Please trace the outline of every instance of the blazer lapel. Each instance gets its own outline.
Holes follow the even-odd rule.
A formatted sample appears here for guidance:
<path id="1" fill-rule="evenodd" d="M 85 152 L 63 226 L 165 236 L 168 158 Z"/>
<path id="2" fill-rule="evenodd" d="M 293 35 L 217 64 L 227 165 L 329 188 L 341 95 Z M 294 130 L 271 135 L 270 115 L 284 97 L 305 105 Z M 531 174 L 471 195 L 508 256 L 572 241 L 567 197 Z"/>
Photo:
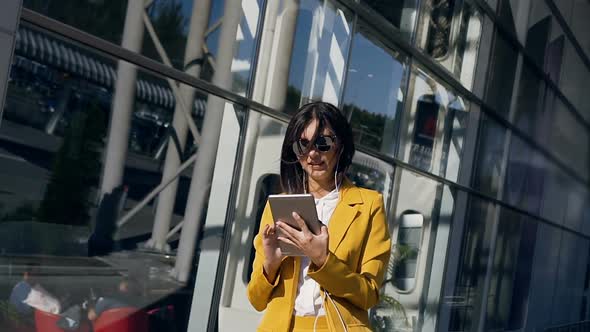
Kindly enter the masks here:
<path id="1" fill-rule="evenodd" d="M 359 207 L 358 205 L 363 203 L 362 197 L 358 188 L 351 183 L 347 178 L 343 182 L 343 186 L 341 190 L 341 201 L 337 206 L 330 220 L 328 228 L 329 230 L 329 250 L 333 253 L 336 251 L 348 229 L 356 217 L 359 212 Z"/>

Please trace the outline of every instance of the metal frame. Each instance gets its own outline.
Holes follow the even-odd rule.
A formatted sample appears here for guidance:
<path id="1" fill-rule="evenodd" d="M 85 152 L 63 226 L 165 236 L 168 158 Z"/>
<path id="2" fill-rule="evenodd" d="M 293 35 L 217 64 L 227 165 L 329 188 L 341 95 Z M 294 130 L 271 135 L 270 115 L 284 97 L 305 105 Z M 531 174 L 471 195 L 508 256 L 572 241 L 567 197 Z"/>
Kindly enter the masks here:
<path id="1" fill-rule="evenodd" d="M 570 28 L 560 11 L 555 4 L 554 0 L 545 0 L 545 2 L 549 8 L 552 12 L 555 18 L 560 25 L 564 33 L 570 40 L 575 49 L 590 72 L 590 59 L 581 46 L 578 41 L 573 32 Z"/>
<path id="2" fill-rule="evenodd" d="M 248 97 L 244 97 L 197 78 L 128 50 L 27 9 L 22 9 L 21 20 L 64 37 L 106 54 L 111 57 L 129 62 L 164 78 L 170 78 L 193 87 L 204 92 L 217 96 L 245 108 L 245 116 L 249 114 L 248 109 L 258 112 L 285 123 L 290 119 L 286 114 L 249 99 L 251 91 L 247 91 Z M 385 37 L 385 41 L 396 46 L 400 53 L 408 55 L 408 70 L 418 67 L 427 72 L 480 108 L 482 112 L 499 123 L 555 164 L 577 181 L 584 184 L 586 188 L 590 187 L 590 182 L 581 177 L 571 168 L 490 107 L 479 97 L 467 89 L 449 72 L 412 45 L 411 41 L 407 41 L 393 25 L 378 14 L 369 11 L 366 5 L 358 3 L 353 0 L 337 0 L 353 11 L 355 19 L 361 18 L 368 25 Z M 588 240 L 590 236 L 574 230 L 538 215 L 508 204 L 497 198 L 488 195 L 470 187 L 421 170 L 399 159 L 368 149 L 359 147 L 360 151 L 411 172 L 429 178 L 460 192 L 483 199 L 499 207 L 506 208 L 527 217 Z M 518 39 L 504 28 L 496 15 L 483 0 L 472 0 L 491 19 L 501 35 L 514 45 L 523 56 L 523 60 L 535 70 L 573 113 L 579 121 L 582 116 L 541 69 L 537 67 L 524 50 Z M 225 257 L 221 254 L 215 286 L 224 281 L 221 275 L 225 266 Z M 221 288 L 213 294 L 212 306 L 218 305 L 221 293 Z M 225 236 L 227 233 L 232 220 L 230 212 L 225 221 Z M 213 324 L 216 313 L 214 309 L 209 318 L 209 327 Z M 226 239 L 222 243 L 222 253 L 227 252 L 228 243 Z M 235 189 L 231 190 L 229 204 L 235 201 Z M 236 179 L 239 174 L 239 162 L 233 172 Z M 242 157 L 243 147 L 238 148 L 239 159 Z M 255 54 L 259 53 L 260 44 L 256 43 Z M 586 129 L 590 128 L 590 123 L 582 121 Z M 254 59 L 253 68 L 257 65 Z M 583 58 L 588 66 L 587 58 Z M 237 180 L 233 179 L 234 186 Z"/>
<path id="3" fill-rule="evenodd" d="M 21 19 L 26 22 L 92 48 L 109 56 L 129 62 L 162 77 L 168 77 L 210 94 L 214 95 L 282 122 L 289 122 L 289 115 L 219 87 L 213 84 L 194 77 L 137 53 L 132 52 L 109 42 L 52 19 L 23 7 Z M 553 161 L 571 176 L 589 188 L 590 183 L 581 178 L 569 167 L 545 150 L 539 145 L 482 102 L 479 98 L 465 88 L 445 70 L 407 42 L 403 38 L 394 26 L 379 15 L 369 12 L 366 7 L 350 0 L 338 0 L 347 3 L 355 11 L 369 24 L 380 29 L 386 34 L 390 34 L 390 39 L 408 53 L 427 69 L 434 76 L 442 80 L 442 82 L 461 94 L 468 100 L 478 105 L 485 114 L 511 130 L 524 141 L 536 148 L 545 156 Z M 444 178 L 421 170 L 401 160 L 360 146 L 358 150 L 396 166 L 402 167 L 420 175 L 430 178 L 454 188 L 487 200 L 506 208 L 590 240 L 590 236 L 558 224 L 541 216 L 529 212 L 501 201 L 493 197 L 464 185 L 453 182 Z"/>
<path id="4" fill-rule="evenodd" d="M 464 97 L 471 102 L 480 106 L 481 111 L 508 129 L 521 139 L 559 167 L 568 175 L 590 188 L 590 180 L 586 180 L 581 176 L 572 168 L 553 154 L 523 131 L 504 118 L 499 112 L 488 105 L 479 97 L 472 92 L 468 90 L 448 71 L 418 49 L 405 40 L 397 28 L 380 15 L 373 12 L 364 5 L 357 3 L 352 0 L 339 0 L 368 24 L 378 31 L 380 31 L 403 52 L 407 54 L 412 58 L 416 59 L 419 67 L 429 73 L 429 75 L 436 76 L 445 85 Z M 575 110 L 575 108 L 555 86 L 551 80 L 548 84 L 553 86 L 557 95 L 560 96 L 565 105 L 571 110 Z M 579 113 L 574 113 L 578 121 L 585 121 L 583 117 Z M 481 8 L 480 0 L 471 0 L 476 4 L 478 8 Z M 583 122 L 589 130 L 590 132 L 590 124 Z M 543 77 L 548 80 L 548 76 L 543 72 Z M 494 22 L 497 27 L 497 21 L 492 21 Z M 540 70 L 537 66 L 533 67 Z M 485 8 L 489 11 L 492 9 Z"/>
<path id="5" fill-rule="evenodd" d="M 572 113 L 576 119 L 582 123 L 586 129 L 590 131 L 590 123 L 581 114 L 581 113 L 562 92 L 545 71 L 536 64 L 532 57 L 528 53 L 520 42 L 517 36 L 511 33 L 509 29 L 505 25 L 497 15 L 484 0 L 472 0 L 477 7 L 481 10 L 491 19 L 501 36 L 514 47 L 522 55 L 526 65 L 532 68 L 535 74 L 539 76 L 543 80 L 546 85 L 550 87 Z M 584 57 L 580 55 L 587 66 L 589 65 L 584 61 Z M 570 42 L 576 46 L 570 38 Z M 571 37 L 566 33 L 568 39 Z M 566 29 L 563 29 L 565 34 Z"/>

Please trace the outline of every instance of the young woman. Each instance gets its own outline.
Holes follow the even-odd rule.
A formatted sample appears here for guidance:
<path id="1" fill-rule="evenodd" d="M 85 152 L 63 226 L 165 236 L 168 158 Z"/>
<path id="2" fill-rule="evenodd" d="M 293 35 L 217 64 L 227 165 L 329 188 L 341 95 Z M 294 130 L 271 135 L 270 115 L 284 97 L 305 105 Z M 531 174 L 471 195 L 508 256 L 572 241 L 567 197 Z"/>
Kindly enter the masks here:
<path id="1" fill-rule="evenodd" d="M 282 148 L 281 159 L 281 182 L 284 192 L 288 194 L 310 193 L 314 196 L 319 219 L 324 223 L 319 234 L 313 234 L 306 226 L 305 221 L 295 214 L 295 218 L 301 227 L 300 231 L 279 220 L 275 225 L 268 203 L 262 217 L 260 230 L 254 241 L 256 252 L 251 280 L 248 286 L 248 298 L 257 311 L 266 310 L 258 331 L 370 331 L 367 311 L 378 302 L 381 283 L 389 260 L 391 244 L 386 220 L 382 195 L 374 191 L 355 187 L 344 175 L 351 162 L 355 151 L 351 128 L 346 119 L 336 107 L 328 103 L 316 102 L 302 106 L 289 123 Z M 304 253 L 305 257 L 282 257 L 279 242 L 295 245 Z M 281 230 L 282 236 L 277 235 L 277 228 Z"/>

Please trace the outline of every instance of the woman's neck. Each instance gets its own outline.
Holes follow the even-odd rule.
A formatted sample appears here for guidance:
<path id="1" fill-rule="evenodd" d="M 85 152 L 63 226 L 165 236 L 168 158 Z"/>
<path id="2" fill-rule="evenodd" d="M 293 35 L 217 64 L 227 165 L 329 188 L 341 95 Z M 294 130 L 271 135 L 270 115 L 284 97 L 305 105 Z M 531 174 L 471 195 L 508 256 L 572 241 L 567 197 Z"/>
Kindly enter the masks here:
<path id="1" fill-rule="evenodd" d="M 320 183 L 310 178 L 308 181 L 308 192 L 314 196 L 314 198 L 321 198 L 323 197 L 335 189 L 335 183 L 333 177 L 331 180 Z"/>

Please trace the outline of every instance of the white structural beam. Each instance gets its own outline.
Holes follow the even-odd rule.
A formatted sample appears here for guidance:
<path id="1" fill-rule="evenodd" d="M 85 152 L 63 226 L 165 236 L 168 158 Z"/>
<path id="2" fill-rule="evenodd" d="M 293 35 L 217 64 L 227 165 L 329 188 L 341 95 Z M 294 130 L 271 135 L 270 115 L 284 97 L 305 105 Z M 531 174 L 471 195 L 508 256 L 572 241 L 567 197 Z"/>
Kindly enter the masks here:
<path id="1" fill-rule="evenodd" d="M 168 251 L 167 236 L 169 232 L 178 185 L 178 178 L 159 194 L 151 240 L 146 243 L 147 247 L 162 251 Z M 211 4 L 211 0 L 194 0 L 193 7 L 186 47 L 184 61 L 185 67 L 194 60 L 203 57 L 204 34 L 208 24 L 209 15 Z M 194 138 L 199 137 L 190 113 L 195 95 L 195 89 L 185 84 L 181 84 L 178 92 L 176 105 L 172 125 L 176 133 L 182 149 L 184 149 L 190 124 Z M 180 159 L 172 140 L 169 140 L 163 172 L 163 179 L 169 178 L 180 165 Z M 198 78 L 202 66 L 195 64 L 186 69 L 186 73 Z"/>
<path id="2" fill-rule="evenodd" d="M 175 267 L 175 276 L 179 281 L 184 282 L 188 280 L 192 267 L 196 241 L 200 235 L 201 229 L 200 224 L 210 191 L 220 137 L 225 104 L 227 103 L 222 99 L 211 94 L 208 99 L 207 110 L 204 118 L 201 143 L 198 150 L 196 163 L 193 171 L 183 228 L 181 234 Z M 224 21 L 221 28 L 216 69 L 213 79 L 213 83 L 218 86 L 227 89 L 231 88 L 232 77 L 231 68 L 233 58 L 236 33 L 241 17 L 241 1 L 229 0 L 225 2 L 224 15 Z"/>
<path id="3" fill-rule="evenodd" d="M 101 196 L 105 193 L 109 193 L 122 183 L 124 170 L 128 148 L 128 141 L 135 96 L 137 70 L 136 66 L 124 61 L 118 60 L 117 79 L 115 85 L 115 90 L 112 107 L 107 146 L 102 177 L 100 190 Z M 144 29 L 142 19 L 142 15 L 144 11 L 144 0 L 128 0 L 127 9 L 122 41 L 122 47 L 134 52 L 140 52 L 143 38 Z"/>
<path id="4" fill-rule="evenodd" d="M 270 58 L 270 69 L 268 72 L 268 78 L 265 79 L 266 89 L 263 90 L 264 96 L 263 102 L 270 107 L 278 109 L 283 109 L 286 98 L 287 89 L 292 53 L 297 16 L 299 9 L 299 0 L 287 0 L 283 2 L 282 9 L 276 23 L 276 30 L 278 33 L 273 34 L 272 52 Z"/>
<path id="5" fill-rule="evenodd" d="M 266 8 L 260 47 L 259 58 L 253 90 L 253 100 L 267 104 L 276 109 L 281 109 L 285 102 L 297 16 L 299 8 L 298 1 L 290 0 L 284 2 L 282 7 L 279 1 L 269 1 Z M 237 208 L 233 225 L 229 257 L 225 273 L 222 306 L 229 307 L 233 298 L 237 271 L 242 269 L 249 253 L 239 243 L 247 239 L 243 245 L 250 247 L 251 243 L 249 234 L 243 233 L 256 230 L 250 229 L 255 222 L 247 217 L 249 203 L 255 198 L 251 188 L 255 188 L 257 179 L 253 179 L 253 170 L 261 123 L 261 113 L 251 112 L 248 119 L 246 139 L 244 147 L 244 159 L 242 164 Z M 221 331 L 228 327 L 220 326 Z"/>

